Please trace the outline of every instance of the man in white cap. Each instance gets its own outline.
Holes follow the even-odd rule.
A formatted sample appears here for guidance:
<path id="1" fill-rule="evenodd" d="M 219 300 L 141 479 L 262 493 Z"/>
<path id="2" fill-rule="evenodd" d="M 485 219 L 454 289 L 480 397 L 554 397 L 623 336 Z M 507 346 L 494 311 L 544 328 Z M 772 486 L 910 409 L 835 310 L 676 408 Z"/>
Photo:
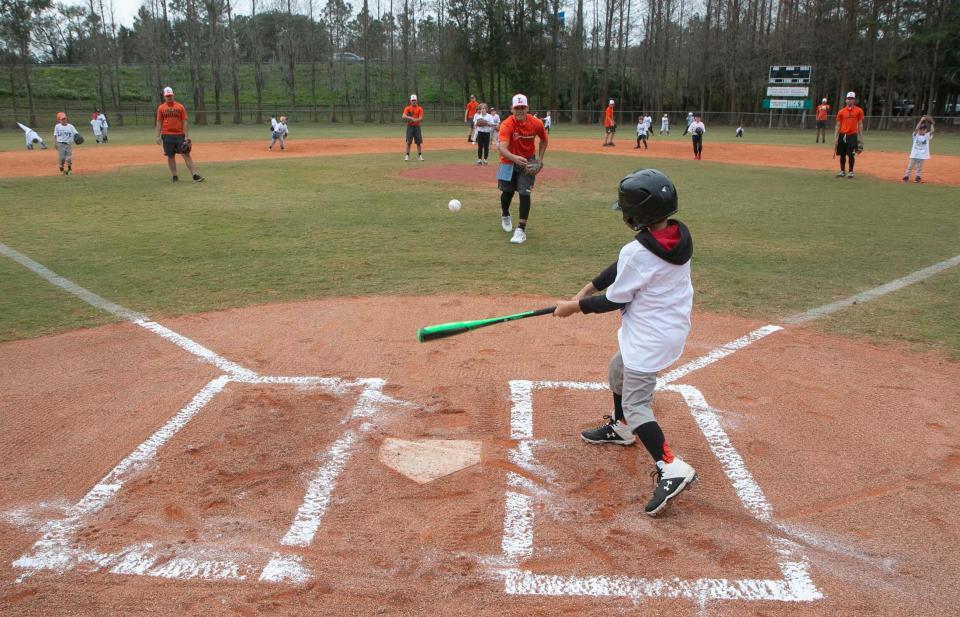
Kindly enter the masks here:
<path id="1" fill-rule="evenodd" d="M 836 177 L 853 179 L 854 173 L 855 157 L 858 151 L 862 149 L 862 123 L 864 116 L 864 111 L 856 103 L 856 93 L 851 91 L 847 93 L 845 98 L 846 106 L 839 111 L 836 117 L 835 152 L 840 158 L 840 171 Z M 847 171 L 847 159 L 849 159 L 849 171 Z"/>
<path id="2" fill-rule="evenodd" d="M 823 98 L 821 104 L 816 107 L 816 126 L 817 130 L 816 139 L 816 143 L 820 143 L 822 137 L 822 142 L 825 143 L 826 129 L 827 118 L 830 112 L 830 106 L 827 98 Z"/>
<path id="3" fill-rule="evenodd" d="M 175 100 L 173 89 L 168 86 L 163 89 L 163 102 L 158 106 L 156 114 L 156 143 L 163 146 L 163 151 L 167 159 L 172 182 L 180 181 L 177 174 L 176 155 L 180 154 L 192 175 L 193 180 L 197 182 L 203 182 L 204 178 L 198 174 L 194 163 L 190 154 L 192 146 L 189 136 L 189 128 L 186 110 L 184 106 Z"/>
<path id="4" fill-rule="evenodd" d="M 534 186 L 536 176 L 542 169 L 542 162 L 549 141 L 542 121 L 530 115 L 527 97 L 521 93 L 513 96 L 511 108 L 513 115 L 509 116 L 500 124 L 498 149 L 501 163 L 497 173 L 498 187 L 501 192 L 501 227 L 506 233 L 513 232 L 510 242 L 520 244 L 526 241 L 526 226 L 531 206 L 531 192 Z M 520 206 L 518 226 L 514 231 L 509 208 L 515 192 L 520 193 Z M 538 152 L 535 142 L 539 137 L 539 148 Z"/>
<path id="5" fill-rule="evenodd" d="M 402 114 L 402 118 L 407 121 L 406 134 L 406 144 L 405 161 L 409 161 L 411 143 L 415 141 L 417 148 L 419 161 L 424 161 L 422 150 L 422 134 L 420 125 L 423 117 L 423 108 L 419 106 L 417 94 L 411 94 L 409 101 L 409 105 L 405 107 Z"/>
<path id="6" fill-rule="evenodd" d="M 616 128 L 616 124 L 614 114 L 614 107 L 615 103 L 613 99 L 610 99 L 604 113 L 604 120 L 605 134 L 603 146 L 614 146 L 614 139 Z"/>

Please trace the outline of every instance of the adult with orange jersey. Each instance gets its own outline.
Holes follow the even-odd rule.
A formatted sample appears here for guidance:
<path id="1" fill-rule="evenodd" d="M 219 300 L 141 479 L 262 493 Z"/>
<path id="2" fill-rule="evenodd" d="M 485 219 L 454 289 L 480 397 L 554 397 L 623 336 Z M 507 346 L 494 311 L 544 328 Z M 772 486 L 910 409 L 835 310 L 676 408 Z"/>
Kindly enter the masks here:
<path id="1" fill-rule="evenodd" d="M 166 156 L 173 183 L 179 181 L 175 156 L 180 154 L 192 175 L 193 180 L 197 182 L 203 182 L 204 178 L 198 174 L 194 163 L 190 155 L 191 147 L 187 114 L 185 107 L 175 100 L 173 89 L 168 86 L 163 89 L 163 102 L 158 106 L 156 114 L 156 143 L 163 146 L 163 151 Z"/>
<path id="2" fill-rule="evenodd" d="M 423 108 L 419 106 L 417 94 L 411 94 L 409 105 L 405 107 L 402 114 L 402 118 L 407 121 L 406 134 L 406 144 L 405 161 L 409 161 L 411 143 L 415 141 L 417 148 L 419 161 L 424 161 L 422 150 L 422 139 L 421 124 L 423 117 Z"/>
<path id="3" fill-rule="evenodd" d="M 817 130 L 816 139 L 816 143 L 821 143 L 821 137 L 824 144 L 825 142 L 827 118 L 830 112 L 830 106 L 827 98 L 823 98 L 821 104 L 816 107 L 816 126 Z"/>
<path id="4" fill-rule="evenodd" d="M 862 123 L 864 116 L 863 109 L 856 105 L 856 93 L 851 91 L 847 93 L 845 98 L 846 106 L 838 112 L 836 118 L 835 153 L 840 156 L 840 171 L 836 177 L 846 177 L 852 179 L 854 175 L 855 158 L 858 148 L 862 150 Z M 846 165 L 847 159 L 849 159 L 849 172 L 847 172 Z"/>
<path id="5" fill-rule="evenodd" d="M 614 137 L 616 129 L 616 124 L 614 116 L 614 100 L 610 99 L 604 113 L 604 120 L 605 134 L 603 146 L 614 146 Z"/>
<path id="6" fill-rule="evenodd" d="M 469 128 L 468 135 L 468 142 L 473 144 L 473 121 L 479 104 L 476 99 L 476 96 L 471 94 L 468 102 L 465 107 L 464 122 Z"/>
<path id="7" fill-rule="evenodd" d="M 531 192 L 534 186 L 536 176 L 542 169 L 542 162 L 549 141 L 542 121 L 528 113 L 529 109 L 527 98 L 524 94 L 517 94 L 513 97 L 511 109 L 513 114 L 500 124 L 498 149 L 501 163 L 497 173 L 498 187 L 501 192 L 501 225 L 503 230 L 509 233 L 512 229 L 512 220 L 509 209 L 515 192 L 520 192 L 520 207 L 518 227 L 514 230 L 510 242 L 520 244 L 526 241 L 526 225 L 531 207 Z M 539 137 L 539 151 L 535 142 Z"/>

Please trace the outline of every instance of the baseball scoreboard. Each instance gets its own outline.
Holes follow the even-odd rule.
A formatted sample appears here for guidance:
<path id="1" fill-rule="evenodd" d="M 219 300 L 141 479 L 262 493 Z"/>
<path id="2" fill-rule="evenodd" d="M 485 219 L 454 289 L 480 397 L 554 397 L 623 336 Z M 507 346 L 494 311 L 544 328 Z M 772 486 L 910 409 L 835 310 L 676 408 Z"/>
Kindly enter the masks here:
<path id="1" fill-rule="evenodd" d="M 810 65 L 780 65 L 778 66 L 769 66 L 769 84 L 794 84 L 801 85 L 810 83 L 812 68 Z"/>

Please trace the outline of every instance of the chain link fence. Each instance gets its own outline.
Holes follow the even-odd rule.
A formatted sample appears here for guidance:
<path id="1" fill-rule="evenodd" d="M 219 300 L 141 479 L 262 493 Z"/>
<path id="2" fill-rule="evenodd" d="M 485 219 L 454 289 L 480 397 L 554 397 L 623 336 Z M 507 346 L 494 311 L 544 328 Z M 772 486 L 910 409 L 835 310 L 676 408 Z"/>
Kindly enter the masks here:
<path id="1" fill-rule="evenodd" d="M 286 115 L 290 123 L 402 124 L 401 113 L 403 105 L 374 105 L 368 110 L 361 105 L 328 105 L 287 107 L 282 105 L 265 106 L 259 110 L 262 121 L 267 124 L 271 115 Z M 757 113 L 707 112 L 702 115 L 705 125 L 774 129 L 816 129 L 815 114 L 795 111 L 774 111 Z M 156 106 L 152 103 L 123 103 L 119 109 L 104 109 L 112 126 L 154 126 Z M 59 106 L 44 104 L 36 107 L 37 129 L 53 126 L 57 112 L 65 111 L 78 126 L 85 125 L 93 111 L 93 106 L 66 102 Z M 647 112 L 653 119 L 653 130 L 658 132 L 664 112 L 669 116 L 671 129 L 684 129 L 687 110 L 656 111 L 641 109 L 617 110 L 617 120 L 621 127 L 632 126 Z M 462 123 L 464 115 L 463 107 L 424 103 L 425 121 L 435 125 L 456 125 Z M 864 124 L 866 130 L 912 131 L 918 120 L 918 116 L 875 116 L 866 116 Z M 603 110 L 551 110 L 554 124 L 603 125 Z M 235 122 L 235 109 L 231 106 L 220 109 L 220 124 L 257 124 L 258 109 L 253 105 L 240 105 L 239 122 Z M 16 122 L 29 124 L 29 115 L 24 107 L 0 107 L 0 127 L 17 129 Z M 216 125 L 216 109 L 207 108 L 200 113 L 184 100 L 194 125 Z M 935 117 L 938 131 L 960 131 L 960 115 Z M 532 109 L 541 119 L 548 110 Z M 510 111 L 506 107 L 498 109 L 502 118 Z M 833 113 L 828 120 L 828 130 L 833 131 Z"/>

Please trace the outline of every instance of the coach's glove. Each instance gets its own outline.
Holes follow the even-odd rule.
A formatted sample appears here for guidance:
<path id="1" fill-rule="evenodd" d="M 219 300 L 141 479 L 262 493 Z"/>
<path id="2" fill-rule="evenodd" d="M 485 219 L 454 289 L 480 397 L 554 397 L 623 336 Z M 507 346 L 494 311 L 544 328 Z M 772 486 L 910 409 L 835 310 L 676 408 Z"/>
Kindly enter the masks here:
<path id="1" fill-rule="evenodd" d="M 542 162 L 535 160 L 529 160 L 524 170 L 524 172 L 529 175 L 534 176 L 539 173 L 542 168 Z"/>
<path id="2" fill-rule="evenodd" d="M 184 155 L 189 154 L 192 150 L 192 143 L 190 139 L 186 139 L 179 145 L 179 153 Z"/>
<path id="3" fill-rule="evenodd" d="M 76 145 L 80 145 L 84 142 L 84 138 L 78 133 L 74 135 L 73 140 Z"/>
<path id="4" fill-rule="evenodd" d="M 857 154 L 861 154 L 863 152 L 864 148 L 864 142 L 861 140 L 857 142 L 856 151 Z"/>

